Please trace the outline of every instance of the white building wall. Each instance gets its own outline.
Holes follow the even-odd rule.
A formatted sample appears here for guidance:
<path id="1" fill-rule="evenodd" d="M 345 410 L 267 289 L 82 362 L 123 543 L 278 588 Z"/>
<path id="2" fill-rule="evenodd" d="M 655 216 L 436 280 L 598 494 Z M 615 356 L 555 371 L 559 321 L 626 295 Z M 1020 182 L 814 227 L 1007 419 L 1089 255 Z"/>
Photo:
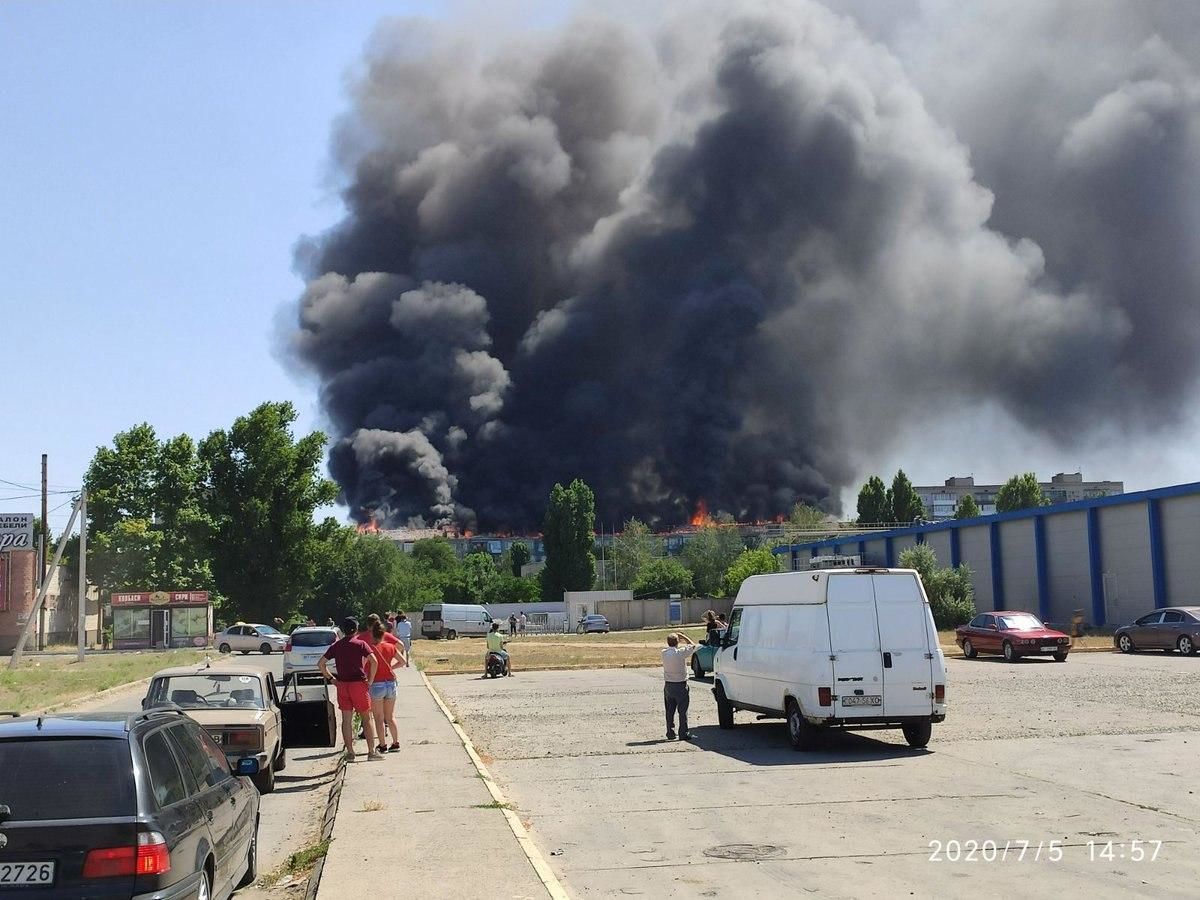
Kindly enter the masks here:
<path id="1" fill-rule="evenodd" d="M 1045 530 L 1050 608 L 1050 619 L 1057 623 L 1068 623 L 1075 609 L 1082 609 L 1085 622 L 1092 623 L 1091 589 L 1087 533 L 1087 511 L 1080 511 L 1049 516 L 1045 518 Z"/>
<path id="2" fill-rule="evenodd" d="M 1106 586 L 1106 620 L 1109 625 L 1125 624 L 1154 608 L 1152 572 L 1147 505 L 1144 501 L 1099 508 L 1098 513 L 1102 565 Z"/>
<path id="3" fill-rule="evenodd" d="M 1197 586 L 1200 582 L 1200 495 L 1191 495 L 1160 500 L 1160 516 L 1167 598 L 1168 605 L 1188 605 L 1200 602 Z"/>
<path id="4" fill-rule="evenodd" d="M 960 528 L 960 547 L 961 561 L 971 569 L 975 593 L 976 607 L 980 610 L 993 610 L 994 606 L 991 576 L 991 558 L 989 529 L 987 525 Z"/>
<path id="5" fill-rule="evenodd" d="M 894 565 L 900 565 L 900 554 L 906 549 L 915 546 L 916 542 L 916 535 L 907 535 L 893 539 Z"/>
<path id="6" fill-rule="evenodd" d="M 1038 607 L 1036 560 L 1036 548 L 1034 536 L 1034 522 L 1031 517 L 1000 523 L 1000 551 L 1004 591 L 1003 602 L 1006 609 L 1030 611 L 1037 615 Z"/>
<path id="7" fill-rule="evenodd" d="M 950 530 L 927 533 L 924 540 L 933 551 L 940 566 L 946 567 L 951 565 L 951 535 Z"/>
<path id="8" fill-rule="evenodd" d="M 879 540 L 871 540 L 866 542 L 866 552 L 864 562 L 868 562 L 881 565 L 886 562 L 886 552 L 885 541 L 881 539 Z"/>

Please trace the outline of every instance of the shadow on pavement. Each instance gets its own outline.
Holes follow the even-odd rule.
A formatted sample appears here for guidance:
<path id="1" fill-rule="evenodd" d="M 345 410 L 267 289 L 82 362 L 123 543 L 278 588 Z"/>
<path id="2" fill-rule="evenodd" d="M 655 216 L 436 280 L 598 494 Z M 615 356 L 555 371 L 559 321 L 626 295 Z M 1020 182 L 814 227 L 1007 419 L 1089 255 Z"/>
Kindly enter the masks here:
<path id="1" fill-rule="evenodd" d="M 769 721 L 739 724 L 732 730 L 723 730 L 712 724 L 691 727 L 692 743 L 698 750 L 718 754 L 755 766 L 782 766 L 827 765 L 839 763 L 869 763 L 925 756 L 929 750 L 915 750 L 904 745 L 877 740 L 868 733 L 832 730 L 818 750 L 802 752 L 791 749 L 785 722 Z"/>

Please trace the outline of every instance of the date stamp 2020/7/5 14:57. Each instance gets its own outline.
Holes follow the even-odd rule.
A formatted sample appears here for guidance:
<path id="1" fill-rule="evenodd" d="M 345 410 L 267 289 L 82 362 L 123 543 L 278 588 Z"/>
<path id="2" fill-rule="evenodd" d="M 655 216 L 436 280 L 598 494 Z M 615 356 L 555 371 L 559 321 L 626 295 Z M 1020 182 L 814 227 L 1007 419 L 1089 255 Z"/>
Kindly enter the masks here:
<path id="1" fill-rule="evenodd" d="M 1067 854 L 1091 862 L 1152 862 L 1158 859 L 1164 843 L 1160 840 L 1131 839 L 1126 841 L 1104 840 L 1091 840 L 1070 843 L 1061 839 L 1046 840 L 1000 839 L 929 840 L 929 862 L 969 863 L 1018 862 L 1061 862 Z"/>

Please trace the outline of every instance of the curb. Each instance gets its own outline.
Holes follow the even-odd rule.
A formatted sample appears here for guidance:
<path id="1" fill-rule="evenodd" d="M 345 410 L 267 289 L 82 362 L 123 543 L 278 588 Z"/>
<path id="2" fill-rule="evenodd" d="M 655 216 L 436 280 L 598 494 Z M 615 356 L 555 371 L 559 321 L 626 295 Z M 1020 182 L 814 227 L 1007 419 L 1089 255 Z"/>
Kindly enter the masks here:
<path id="1" fill-rule="evenodd" d="M 346 757 L 343 753 L 340 759 L 338 769 L 333 779 L 328 797 L 321 830 L 321 841 L 331 840 L 341 793 L 345 778 L 346 766 Z M 317 861 L 309 875 L 305 895 L 305 900 L 316 900 L 324 866 L 328 852 Z"/>
<path id="2" fill-rule="evenodd" d="M 570 900 L 569 896 L 540 852 L 517 815 L 511 808 L 505 796 L 494 781 L 468 736 L 422 670 L 421 677 L 431 695 L 456 732 L 473 764 L 495 802 L 499 805 L 517 841 L 552 900 Z"/>

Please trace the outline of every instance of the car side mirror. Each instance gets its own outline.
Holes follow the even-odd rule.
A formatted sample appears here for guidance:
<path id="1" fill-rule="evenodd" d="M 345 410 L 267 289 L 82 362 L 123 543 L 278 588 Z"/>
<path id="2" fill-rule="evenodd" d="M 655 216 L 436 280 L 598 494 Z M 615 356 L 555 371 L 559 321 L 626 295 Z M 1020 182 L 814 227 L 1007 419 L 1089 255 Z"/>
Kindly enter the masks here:
<path id="1" fill-rule="evenodd" d="M 248 777 L 259 774 L 260 768 L 258 760 L 253 757 L 246 757 L 238 760 L 235 771 L 238 776 Z"/>

